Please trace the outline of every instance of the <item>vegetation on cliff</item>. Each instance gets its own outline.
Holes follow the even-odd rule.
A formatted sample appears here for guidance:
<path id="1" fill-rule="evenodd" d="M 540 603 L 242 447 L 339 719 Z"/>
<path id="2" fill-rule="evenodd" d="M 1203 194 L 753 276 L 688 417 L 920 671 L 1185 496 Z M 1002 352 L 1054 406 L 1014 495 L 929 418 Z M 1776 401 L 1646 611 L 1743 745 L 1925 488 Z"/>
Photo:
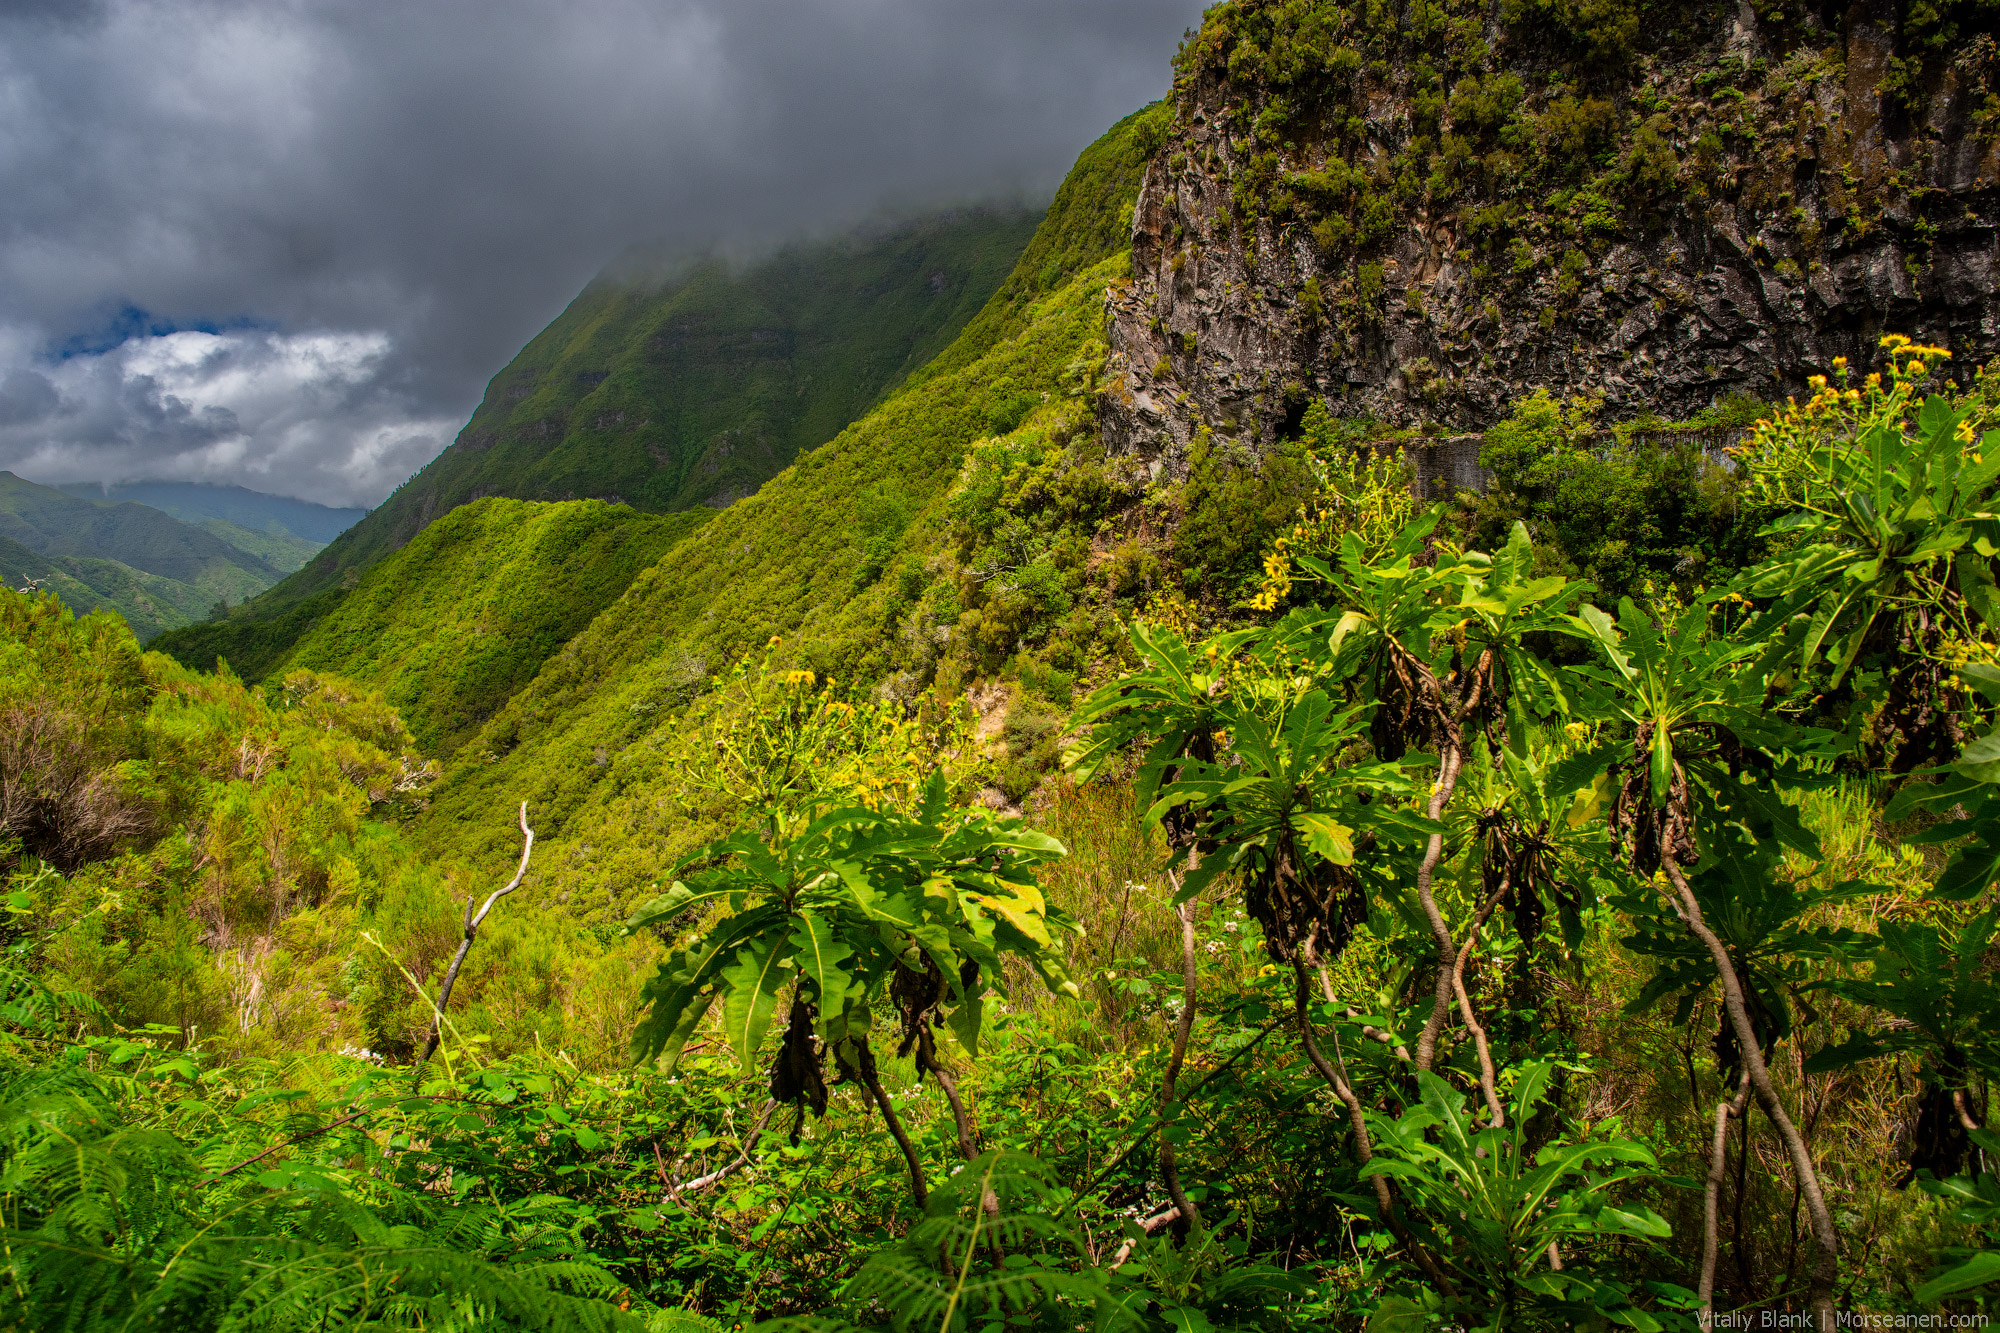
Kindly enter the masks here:
<path id="1" fill-rule="evenodd" d="M 1182 463 L 1200 427 L 1266 449 L 1314 397 L 1407 428 L 1483 431 L 1534 388 L 1603 400 L 1609 419 L 1694 416 L 1730 393 L 1781 402 L 1842 356 L 1861 365 L 1883 332 L 1900 331 L 1955 350 L 1955 376 L 1996 356 L 1995 208 L 2000 206 L 2000 76 L 1989 4 L 1898 5 L 1550 3 L 1380 5 L 1329 0 L 1243 0 L 1215 6 L 1177 61 L 1173 120 L 1138 207 L 1133 286 L 1116 305 L 1111 340 L 1121 396 L 1106 425 L 1113 442 Z"/>
<path id="2" fill-rule="evenodd" d="M 1088 149 L 1009 278 L 948 348 L 835 437 L 696 529 L 600 503 L 485 500 L 434 524 L 271 654 L 264 686 L 193 671 L 47 599 L 0 594 L 0 787 L 8 951 L 0 1045 L 0 1311 L 16 1322 L 231 1327 L 1000 1329 L 1698 1329 L 1726 1311 L 1986 1314 L 1996 1298 L 1990 1080 L 2000 1073 L 2000 1008 L 1989 966 L 1999 888 L 2000 383 L 1899 337 L 1782 407 L 1723 400 L 1698 422 L 1604 430 L 1602 400 L 1529 392 L 1485 439 L 1489 493 L 1426 498 L 1413 488 L 1411 430 L 1309 400 L 1265 442 L 1196 421 L 1183 467 L 1106 441 L 1097 425 L 1122 404 L 1104 333 L 1129 281 L 1130 202 L 1173 127 L 1156 106 Z M 1618 4 L 1503 10 L 1506 24 L 1554 23 L 1549 50 L 1621 33 Z M 1228 5 L 1182 61 L 1209 60 L 1210 32 L 1333 7 Z M 568 586 L 601 608 L 572 634 Z M 1285 87 L 1247 54 L 1230 77 Z M 1398 32 L 1452 10 L 1401 8 Z"/>

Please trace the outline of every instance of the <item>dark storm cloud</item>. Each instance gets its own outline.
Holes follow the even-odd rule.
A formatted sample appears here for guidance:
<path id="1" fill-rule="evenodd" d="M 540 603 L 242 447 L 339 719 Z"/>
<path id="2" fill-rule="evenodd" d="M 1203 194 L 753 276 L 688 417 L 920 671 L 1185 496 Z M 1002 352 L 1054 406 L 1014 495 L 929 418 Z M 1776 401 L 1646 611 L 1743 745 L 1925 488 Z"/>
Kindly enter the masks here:
<path id="1" fill-rule="evenodd" d="M 667 250 L 753 246 L 894 211 L 993 197 L 1046 197 L 1078 150 L 1117 118 L 1166 90 L 1170 55 L 1199 0 L 481 0 L 480 4 L 307 0 L 59 5 L 10 0 L 0 14 L 0 466 L 46 481 L 166 476 L 235 481 L 341 503 L 373 503 L 450 439 L 491 374 L 606 262 L 633 243 L 662 242 Z"/>

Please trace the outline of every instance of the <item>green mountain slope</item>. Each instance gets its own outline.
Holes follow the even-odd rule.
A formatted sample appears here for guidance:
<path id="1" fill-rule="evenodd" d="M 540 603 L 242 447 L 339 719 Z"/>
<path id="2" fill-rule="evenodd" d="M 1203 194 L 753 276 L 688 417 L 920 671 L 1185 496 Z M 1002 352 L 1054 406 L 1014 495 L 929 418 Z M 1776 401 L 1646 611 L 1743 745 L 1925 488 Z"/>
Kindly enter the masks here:
<path id="1" fill-rule="evenodd" d="M 0 577 L 16 588 L 33 582 L 57 594 L 80 615 L 99 608 L 121 614 L 141 641 L 206 618 L 218 601 L 242 601 L 275 583 L 283 571 L 265 555 L 145 505 L 83 498 L 0 472 Z M 268 552 L 279 555 L 281 546 L 273 539 Z"/>
<path id="2" fill-rule="evenodd" d="M 187 520 L 195 526 L 207 531 L 240 550 L 265 561 L 277 569 L 290 573 L 301 568 L 324 547 L 324 543 L 311 541 L 290 534 L 274 524 L 266 531 L 254 531 L 222 518 L 207 517 Z"/>
<path id="3" fill-rule="evenodd" d="M 597 501 L 542 503 L 489 497 L 453 511 L 369 571 L 357 588 L 311 630 L 277 666 L 335 673 L 380 688 L 428 751 L 448 754 L 534 675 L 546 658 L 620 594 L 637 574 L 710 517 L 709 511 L 654 516 Z"/>
<path id="4" fill-rule="evenodd" d="M 491 495 L 540 500 L 600 499 L 656 513 L 720 505 L 750 493 L 806 449 L 822 444 L 955 338 L 1014 266 L 1037 223 L 1027 211 L 978 209 L 953 212 L 874 234 L 791 248 L 745 269 L 717 261 L 686 268 L 666 279 L 630 278 L 619 265 L 597 280 L 493 379 L 458 441 L 318 556 L 222 628 L 166 637 L 154 646 L 196 666 L 223 656 L 236 665 L 274 661 L 366 569 L 457 506 Z"/>
<path id="5" fill-rule="evenodd" d="M 132 503 L 105 504 L 81 499 L 0 471 L 0 533 L 43 556 L 67 556 L 116 561 L 131 568 L 186 584 L 215 599 L 236 600 L 263 590 L 277 580 L 280 572 L 262 559 L 234 547 L 218 537 L 144 505 Z"/>
<path id="6" fill-rule="evenodd" d="M 45 557 L 12 540 L 0 538 L 0 582 L 18 590 L 31 585 L 55 594 L 79 616 L 100 609 L 121 615 L 141 641 L 170 627 L 184 625 L 208 615 L 215 604 L 206 592 L 193 586 L 131 568 L 117 561 L 62 555 Z"/>
<path id="7" fill-rule="evenodd" d="M 871 412 L 669 552 L 569 644 L 467 744 L 421 831 L 439 849 L 494 861 L 507 854 L 501 807 L 530 799 L 550 847 L 537 872 L 572 882 L 594 909 L 613 912 L 664 852 L 698 833 L 670 818 L 650 787 L 669 753 L 685 743 L 679 708 L 693 672 L 715 672 L 732 658 L 783 634 L 789 657 L 825 671 L 878 679 L 909 665 L 898 648 L 921 620 L 914 609 L 955 596 L 926 572 L 946 530 L 946 499 L 972 446 L 998 435 L 1087 436 L 1088 400 L 1101 361 L 1104 293 L 1124 272 L 1131 202 L 1161 119 L 1153 109 L 1126 119 L 1083 154 L 1011 276 L 954 343 Z"/>
<path id="8" fill-rule="evenodd" d="M 357 508 L 338 508 L 235 486 L 183 482 L 145 481 L 102 486 L 89 483 L 67 484 L 59 488 L 78 498 L 143 504 L 200 527 L 208 520 L 219 520 L 251 532 L 288 536 L 321 548 L 365 516 L 368 510 Z"/>

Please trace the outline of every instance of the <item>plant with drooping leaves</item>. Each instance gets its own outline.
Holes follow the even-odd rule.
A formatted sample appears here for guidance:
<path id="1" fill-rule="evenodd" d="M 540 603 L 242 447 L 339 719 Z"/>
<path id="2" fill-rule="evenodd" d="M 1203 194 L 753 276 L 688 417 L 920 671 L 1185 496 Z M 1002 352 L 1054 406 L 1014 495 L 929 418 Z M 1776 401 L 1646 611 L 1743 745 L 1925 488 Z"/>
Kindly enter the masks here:
<path id="1" fill-rule="evenodd" d="M 928 1192 L 923 1167 L 880 1083 L 874 1044 L 879 1010 L 892 1005 L 901 1021 L 903 1053 L 915 1048 L 952 1099 L 966 1143 L 972 1139 L 947 1066 L 936 1054 L 932 1028 L 948 1027 L 967 1056 L 976 1052 L 988 997 L 1006 994 L 1005 959 L 1020 958 L 1052 989 L 1071 990 L 1051 933 L 1069 928 L 1068 917 L 1045 902 L 1034 880 L 1034 867 L 1064 853 L 1060 842 L 988 811 L 950 807 L 941 778 L 933 778 L 913 813 L 845 806 L 770 813 L 761 831 L 735 833 L 694 854 L 696 869 L 630 916 L 627 931 L 696 924 L 644 989 L 645 1016 L 633 1037 L 638 1056 L 673 1063 L 708 1014 L 719 1005 L 721 1032 L 742 1066 L 755 1065 L 783 1000 L 787 1005 L 782 1041 L 769 1070 L 772 1099 L 823 1115 L 827 1097 L 826 1061 L 831 1057 L 838 1078 L 858 1082 L 881 1110 L 907 1161 L 913 1195 L 920 1206 Z"/>

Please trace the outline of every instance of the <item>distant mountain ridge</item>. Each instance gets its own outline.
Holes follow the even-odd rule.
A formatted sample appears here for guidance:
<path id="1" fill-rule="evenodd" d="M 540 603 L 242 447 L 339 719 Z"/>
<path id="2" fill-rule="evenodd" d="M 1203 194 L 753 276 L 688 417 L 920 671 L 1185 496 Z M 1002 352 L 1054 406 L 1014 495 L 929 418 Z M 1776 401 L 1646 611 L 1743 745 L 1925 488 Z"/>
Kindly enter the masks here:
<path id="1" fill-rule="evenodd" d="M 68 483 L 57 488 L 78 498 L 106 503 L 131 502 L 143 504 L 204 530 L 286 574 L 297 571 L 332 540 L 367 514 L 367 509 L 330 507 L 289 497 L 271 495 L 236 486 L 159 481 L 114 484 Z"/>
<path id="2" fill-rule="evenodd" d="M 116 503 L 127 501 L 145 504 L 198 527 L 203 519 L 221 520 L 255 533 L 269 532 L 275 524 L 281 533 L 323 547 L 367 515 L 366 508 L 339 508 L 229 485 L 162 481 L 140 481 L 103 485 L 95 483 L 67 483 L 56 488 L 75 497 Z"/>
<path id="3" fill-rule="evenodd" d="M 629 260 L 613 265 L 498 374 L 455 443 L 320 554 L 225 624 L 198 626 L 154 645 L 187 661 L 275 664 L 371 567 L 456 507 L 490 496 L 549 501 L 598 499 L 652 513 L 714 508 L 750 494 L 806 450 L 825 443 L 952 342 L 1012 271 L 1042 215 L 1023 208 L 962 209 L 836 240 L 796 245 L 746 267 L 717 260 L 691 265 L 663 278 L 634 278 Z"/>
<path id="4" fill-rule="evenodd" d="M 281 572 L 264 560 L 236 548 L 220 538 L 145 505 L 127 502 L 108 504 L 86 501 L 0 470 L 0 534 L 42 555 L 110 559 L 140 570 L 187 583 L 220 596 L 240 597 L 261 590 Z"/>
<path id="5" fill-rule="evenodd" d="M 17 588 L 33 580 L 58 593 L 79 615 L 100 608 L 121 613 L 141 639 L 204 617 L 217 602 L 241 601 L 269 587 L 285 573 L 279 566 L 208 531 L 144 504 L 85 499 L 0 471 L 0 574 Z"/>

